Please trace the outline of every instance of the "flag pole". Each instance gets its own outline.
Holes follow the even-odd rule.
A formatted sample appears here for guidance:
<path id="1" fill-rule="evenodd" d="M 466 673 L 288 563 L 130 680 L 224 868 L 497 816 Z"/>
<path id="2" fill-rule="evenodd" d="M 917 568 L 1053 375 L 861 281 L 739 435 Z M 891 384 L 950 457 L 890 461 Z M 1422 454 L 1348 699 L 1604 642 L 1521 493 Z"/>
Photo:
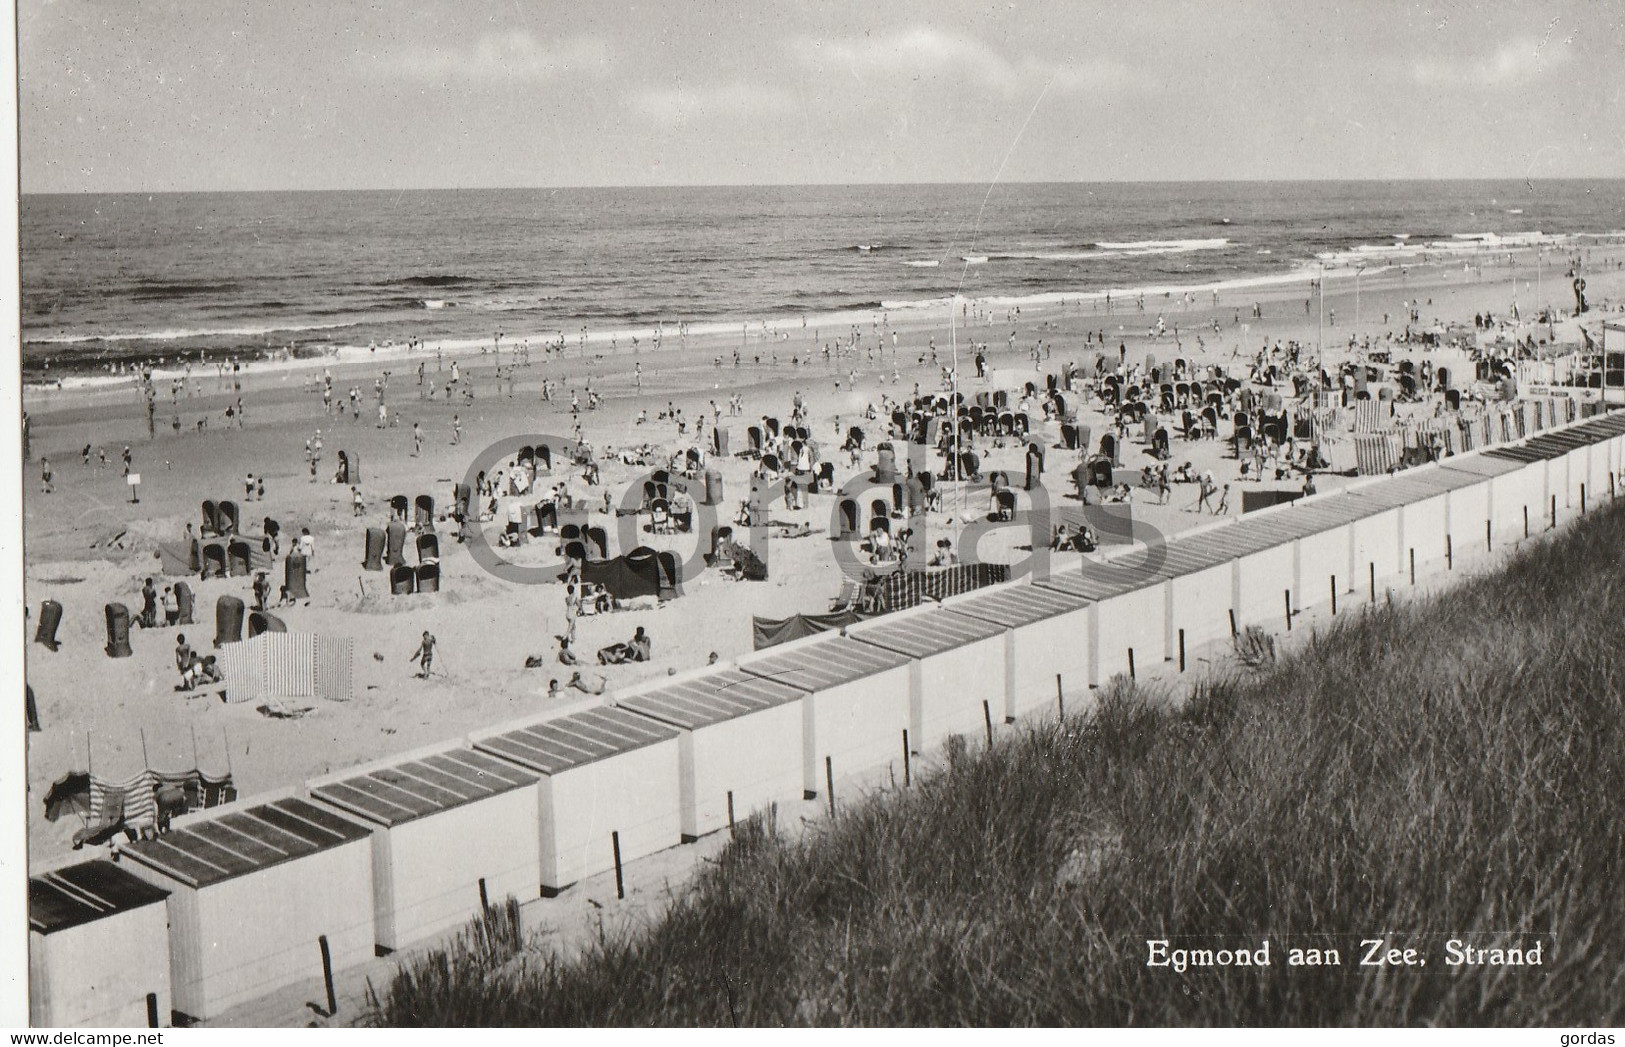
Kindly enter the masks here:
<path id="1" fill-rule="evenodd" d="M 956 292 L 950 299 L 950 325 L 952 360 L 951 401 L 951 416 L 954 426 L 954 432 L 956 491 L 956 502 L 959 513 L 964 513 L 964 489 L 961 435 L 961 413 L 958 393 L 957 332 L 956 321 L 953 309 L 959 296 Z"/>

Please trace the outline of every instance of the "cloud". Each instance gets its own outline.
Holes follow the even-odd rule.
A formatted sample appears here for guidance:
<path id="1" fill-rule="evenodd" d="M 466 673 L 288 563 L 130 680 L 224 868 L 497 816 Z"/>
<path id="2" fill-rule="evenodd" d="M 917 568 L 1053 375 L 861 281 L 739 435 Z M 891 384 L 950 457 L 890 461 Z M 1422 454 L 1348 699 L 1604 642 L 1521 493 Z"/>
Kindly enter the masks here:
<path id="1" fill-rule="evenodd" d="M 916 26 L 885 35 L 827 39 L 802 38 L 791 44 L 797 61 L 812 70 L 828 73 L 847 73 L 859 80 L 953 78 L 1006 96 L 1031 91 L 1049 83 L 1051 89 L 1066 92 L 1101 90 L 1126 84 L 1132 78 L 1129 68 L 1114 60 L 1100 59 L 1082 63 L 1058 63 L 1027 56 L 1012 61 L 990 46 L 968 37 L 927 26 Z"/>
<path id="2" fill-rule="evenodd" d="M 1469 55 L 1430 54 L 1416 60 L 1410 67 L 1411 80 L 1420 85 L 1434 86 L 1501 87 L 1525 84 L 1566 63 L 1571 53 L 1564 44 L 1548 38 L 1525 37 L 1508 42 L 1491 52 Z"/>
<path id="3" fill-rule="evenodd" d="M 539 41 L 527 30 L 485 33 L 464 47 L 440 47 L 416 45 L 376 56 L 374 60 L 396 74 L 409 78 L 436 80 L 463 80 L 479 82 L 550 82 L 569 75 L 590 75 L 601 69 L 610 59 L 608 48 L 599 40 L 588 37 L 570 37 L 549 45 Z"/>
<path id="4" fill-rule="evenodd" d="M 786 89 L 733 80 L 723 84 L 691 86 L 680 83 L 664 86 L 639 88 L 628 93 L 625 101 L 634 111 L 647 118 L 666 124 L 680 125 L 700 117 L 747 118 L 781 115 L 799 109 L 796 97 Z"/>

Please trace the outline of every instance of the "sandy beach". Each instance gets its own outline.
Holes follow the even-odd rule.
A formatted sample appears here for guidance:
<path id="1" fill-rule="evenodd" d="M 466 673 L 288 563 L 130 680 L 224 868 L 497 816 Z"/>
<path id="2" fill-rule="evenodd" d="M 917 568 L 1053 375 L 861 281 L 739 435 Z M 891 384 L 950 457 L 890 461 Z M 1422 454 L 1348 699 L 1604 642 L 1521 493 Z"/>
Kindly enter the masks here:
<path id="1" fill-rule="evenodd" d="M 224 412 L 238 399 L 212 372 L 170 406 L 168 380 L 157 381 L 157 436 L 151 439 L 134 382 L 25 390 L 34 459 L 27 464 L 25 597 L 33 631 L 43 599 L 63 604 L 58 652 L 29 645 L 27 678 L 37 697 L 42 730 L 28 735 L 30 861 L 66 852 L 79 822 L 44 819 L 42 797 L 61 774 L 124 779 L 143 767 L 231 772 L 242 796 L 291 785 L 311 776 L 464 734 L 545 707 L 549 679 L 568 679 L 554 635 L 564 630 L 563 584 L 517 585 L 485 572 L 454 539 L 455 525 L 439 521 L 442 589 L 436 594 L 391 597 L 385 574 L 362 570 L 364 528 L 384 526 L 391 495 L 431 495 L 442 513 L 479 451 L 520 433 L 570 435 L 575 424 L 600 454 L 603 490 L 617 503 L 646 469 L 619 463 L 607 450 L 648 444 L 667 453 L 694 444 L 692 422 L 718 406 L 736 452 L 763 414 L 788 419 L 794 396 L 804 398 L 812 434 L 841 483 L 865 470 L 839 451 L 838 433 L 863 425 L 871 444 L 884 438 L 885 416 L 871 423 L 861 416 L 885 394 L 894 400 L 943 391 L 942 371 L 959 347 L 959 390 L 1014 389 L 1123 346 L 1129 364 L 1186 359 L 1194 372 L 1217 364 L 1244 378 L 1253 354 L 1266 344 L 1321 342 L 1331 369 L 1352 354 L 1350 339 L 1370 339 L 1396 361 L 1440 356 L 1416 347 L 1388 345 L 1405 328 L 1407 302 L 1420 312 L 1413 329 L 1463 323 L 1469 337 L 1475 313 L 1510 319 L 1515 300 L 1523 320 L 1502 333 L 1578 344 L 1577 324 L 1533 324 L 1537 278 L 1533 254 L 1465 267 L 1459 259 L 1377 271 L 1327 282 L 1324 328 L 1306 281 L 1115 301 L 1109 314 L 1102 298 L 1010 307 L 970 301 L 951 327 L 948 314 L 880 314 L 808 328 L 748 321 L 650 342 L 568 339 L 562 356 L 542 353 L 549 331 L 507 335 L 498 354 L 477 346 L 385 353 L 381 359 L 254 368 L 243 373 L 244 425 L 229 427 Z M 132 657 L 104 654 L 103 605 L 116 600 L 139 613 L 143 579 L 162 587 L 182 579 L 162 574 L 156 546 L 179 542 L 203 499 L 234 499 L 255 535 L 264 516 L 280 522 L 284 550 L 307 527 L 316 542 L 309 601 L 278 610 L 290 630 L 355 638 L 354 700 L 319 702 L 298 719 L 270 718 L 250 703 L 224 705 L 213 688 L 178 694 L 172 658 L 178 632 L 205 653 L 214 634 L 215 601 L 224 594 L 250 601 L 249 578 L 187 579 L 197 594 L 196 625 L 132 630 Z M 751 618 L 824 611 L 842 588 L 829 533 L 835 500 L 828 493 L 770 510 L 774 521 L 807 522 L 811 537 L 774 541 L 767 582 L 734 581 L 707 571 L 685 584 L 685 595 L 656 609 L 631 610 L 580 619 L 575 648 L 590 653 L 645 628 L 654 642 L 649 662 L 586 668 L 605 677 L 610 698 L 619 687 L 752 649 Z M 1226 440 L 1174 439 L 1171 459 L 1240 489 L 1301 489 L 1301 477 L 1244 483 Z M 1587 248 L 1588 325 L 1625 297 L 1617 244 Z M 1213 519 L 1190 511 L 1195 487 L 1178 484 L 1166 506 L 1137 489 L 1135 518 L 1169 535 Z M 1055 425 L 1042 478 L 1052 504 L 1076 506 L 1070 474 L 1083 455 L 1057 447 Z M 929 515 L 927 545 L 987 511 L 985 487 Z M 730 524 L 748 489 L 755 460 L 718 459 L 728 494 L 718 513 Z M 349 487 L 330 482 L 339 451 L 361 457 L 365 515 L 354 516 Z M 362 391 L 359 419 L 324 414 L 318 377 L 328 369 L 337 404 L 353 384 Z M 706 535 L 658 535 L 640 517 L 636 542 L 688 556 Z M 982 558 L 1010 563 L 1023 555 L 1021 534 L 1006 529 L 981 545 Z M 440 390 L 455 366 L 476 394 L 421 400 L 416 367 Z M 1023 446 L 980 447 L 984 470 L 1005 469 L 1019 476 Z M 416 679 L 412 658 L 421 631 L 437 636 L 436 676 Z M 1134 483 L 1149 462 L 1139 434 L 1132 431 L 1118 480 Z M 514 552 L 514 563 L 536 566 L 560 562 L 550 535 Z M 395 425 L 378 428 L 373 380 L 389 370 L 387 400 Z M 1559 308 L 1573 306 L 1548 261 L 1543 297 Z M 311 482 L 305 444 L 320 429 L 324 446 L 318 482 Z M 1083 405 L 1079 423 L 1104 432 L 1107 419 L 1098 401 Z M 141 483 L 133 503 L 119 457 L 127 444 Z M 825 360 L 822 346 L 859 335 L 858 350 Z M 264 502 L 242 500 L 244 475 L 264 478 Z M 670 402 L 691 422 L 688 437 L 659 417 Z M 991 378 L 979 381 L 973 343 L 985 343 Z M 41 493 L 40 457 L 54 472 L 54 491 Z M 530 360 L 513 368 L 513 347 L 528 340 Z M 1315 478 L 1325 491 L 1348 478 L 1327 474 Z M 422 426 L 422 456 L 413 455 L 413 425 Z M 730 397 L 742 396 L 743 414 L 730 418 Z M 548 486 L 574 471 L 558 462 Z M 1401 409 L 1432 414 L 1432 400 Z M 541 656 L 542 668 L 525 668 L 526 656 Z"/>

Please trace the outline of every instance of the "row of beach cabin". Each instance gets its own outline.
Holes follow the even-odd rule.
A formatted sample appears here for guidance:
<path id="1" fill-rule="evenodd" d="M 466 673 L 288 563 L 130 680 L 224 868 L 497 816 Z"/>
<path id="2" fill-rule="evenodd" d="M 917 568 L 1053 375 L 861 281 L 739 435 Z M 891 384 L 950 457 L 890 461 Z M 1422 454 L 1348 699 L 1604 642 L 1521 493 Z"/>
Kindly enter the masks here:
<path id="1" fill-rule="evenodd" d="M 340 969 L 455 927 L 509 895 L 528 900 L 716 830 L 778 802 L 819 796 L 841 775 L 879 770 L 945 740 L 1055 706 L 1056 689 L 1082 691 L 1141 664 L 1165 661 L 1251 625 L 1283 628 L 1291 615 L 1338 598 L 1360 600 L 1537 530 L 1613 497 L 1625 471 L 1625 412 L 1591 418 L 1523 441 L 1246 515 L 1170 541 L 1125 547 L 1112 560 L 996 586 L 754 653 L 733 663 L 655 680 L 617 694 L 606 704 L 585 703 L 309 782 L 284 794 L 248 799 L 176 820 L 170 833 L 123 847 L 119 860 L 80 862 L 37 873 L 31 880 L 31 1020 L 51 1027 L 216 1019 L 236 1005 L 320 975 L 323 952 Z"/>

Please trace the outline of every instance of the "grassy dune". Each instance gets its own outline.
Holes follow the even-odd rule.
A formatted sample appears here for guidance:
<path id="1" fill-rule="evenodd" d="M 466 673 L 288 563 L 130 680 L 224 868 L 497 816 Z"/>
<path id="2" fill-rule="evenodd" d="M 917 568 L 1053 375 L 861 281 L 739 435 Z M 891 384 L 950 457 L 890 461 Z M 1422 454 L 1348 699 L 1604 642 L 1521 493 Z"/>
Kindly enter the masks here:
<path id="1" fill-rule="evenodd" d="M 509 915 L 495 913 L 454 947 L 412 962 L 378 997 L 368 1022 L 390 1025 L 861 1024 L 865 1025 L 1374 1024 L 1625 1025 L 1625 511 L 1613 507 L 1518 555 L 1508 568 L 1426 601 L 1349 616 L 1264 671 L 1212 683 L 1181 708 L 1116 681 L 1095 718 L 1011 733 L 988 753 L 962 753 L 911 787 L 848 804 L 835 821 L 791 841 L 757 819 L 650 932 L 605 942 L 566 962 L 520 946 Z M 1271 945 L 1271 967 L 1148 968 L 1150 938 L 1193 949 Z M 1543 943 L 1541 966 L 1448 967 L 1444 943 L 1454 937 L 1477 946 Z M 1427 960 L 1426 967 L 1361 967 L 1362 940 L 1383 937 Z M 1288 967 L 1289 948 L 1338 948 L 1341 967 Z"/>

